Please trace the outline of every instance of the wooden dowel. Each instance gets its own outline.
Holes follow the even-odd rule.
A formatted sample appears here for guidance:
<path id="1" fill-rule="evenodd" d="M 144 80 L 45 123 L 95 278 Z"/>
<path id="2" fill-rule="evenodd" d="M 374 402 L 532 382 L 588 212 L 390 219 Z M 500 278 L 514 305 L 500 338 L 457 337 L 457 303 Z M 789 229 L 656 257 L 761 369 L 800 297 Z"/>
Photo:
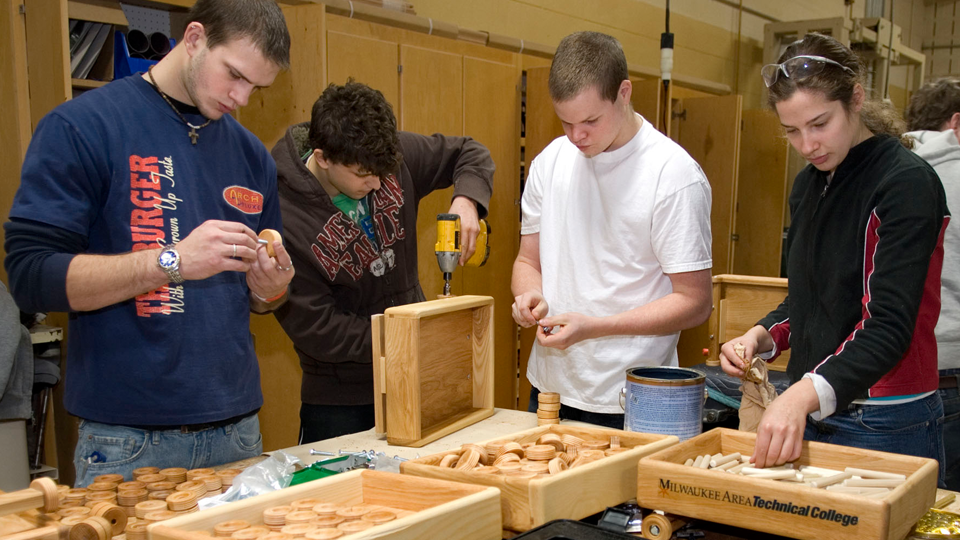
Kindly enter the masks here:
<path id="1" fill-rule="evenodd" d="M 843 470 L 851 473 L 855 476 L 859 476 L 865 479 L 894 479 L 905 480 L 907 476 L 903 474 L 893 473 L 848 467 Z"/>
<path id="2" fill-rule="evenodd" d="M 933 507 L 937 509 L 942 509 L 951 504 L 956 498 L 956 493 L 951 493 L 936 501 Z"/>
<path id="3" fill-rule="evenodd" d="M 741 456 L 739 452 L 737 452 L 732 454 L 718 458 L 711 459 L 710 467 L 718 467 L 727 463 L 734 462 L 739 462 Z"/>
<path id="4" fill-rule="evenodd" d="M 899 479 L 864 479 L 850 478 L 845 481 L 843 485 L 854 487 L 880 487 L 893 488 L 901 485 L 906 481 Z"/>
<path id="5" fill-rule="evenodd" d="M 810 485 L 816 488 L 820 488 L 835 484 L 851 478 L 853 473 L 844 472 L 834 475 L 817 479 L 811 482 Z"/>

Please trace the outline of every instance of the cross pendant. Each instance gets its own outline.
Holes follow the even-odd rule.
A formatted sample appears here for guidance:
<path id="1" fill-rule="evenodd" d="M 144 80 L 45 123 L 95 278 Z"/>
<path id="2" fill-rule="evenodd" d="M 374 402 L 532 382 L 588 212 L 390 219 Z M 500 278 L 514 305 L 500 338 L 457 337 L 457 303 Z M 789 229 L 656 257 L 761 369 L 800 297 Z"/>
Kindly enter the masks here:
<path id="1" fill-rule="evenodd" d="M 191 127 L 191 129 L 188 135 L 190 138 L 193 145 L 196 145 L 199 136 L 196 130 L 196 129 Z"/>

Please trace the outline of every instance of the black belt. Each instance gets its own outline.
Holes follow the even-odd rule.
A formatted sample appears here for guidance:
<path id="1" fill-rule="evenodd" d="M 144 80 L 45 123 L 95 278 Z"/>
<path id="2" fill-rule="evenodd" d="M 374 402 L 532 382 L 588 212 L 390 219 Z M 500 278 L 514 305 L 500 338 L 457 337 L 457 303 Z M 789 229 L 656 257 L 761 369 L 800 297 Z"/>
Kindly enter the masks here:
<path id="1" fill-rule="evenodd" d="M 939 381 L 939 389 L 951 389 L 958 388 L 958 379 L 960 379 L 960 375 L 946 375 L 944 376 L 940 376 Z"/>
<path id="2" fill-rule="evenodd" d="M 251 416 L 255 415 L 259 412 L 259 408 L 254 411 L 222 420 L 212 422 L 183 425 L 127 425 L 127 427 L 149 431 L 178 431 L 183 434 L 193 433 L 211 429 L 214 429 L 237 423 Z"/>

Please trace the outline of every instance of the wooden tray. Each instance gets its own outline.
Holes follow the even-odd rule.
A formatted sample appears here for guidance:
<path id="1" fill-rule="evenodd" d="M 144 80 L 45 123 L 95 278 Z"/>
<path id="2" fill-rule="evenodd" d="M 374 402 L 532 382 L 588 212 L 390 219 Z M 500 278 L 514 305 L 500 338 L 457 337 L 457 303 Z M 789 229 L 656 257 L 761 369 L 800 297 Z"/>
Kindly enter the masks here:
<path id="1" fill-rule="evenodd" d="M 216 524 L 229 520 L 242 519 L 254 523 L 261 523 L 263 510 L 304 498 L 317 498 L 325 501 L 346 505 L 370 504 L 417 512 L 351 535 L 350 540 L 381 538 L 396 540 L 410 540 L 426 538 L 460 538 L 470 540 L 497 540 L 501 538 L 499 494 L 495 489 L 406 476 L 394 473 L 364 470 L 347 472 L 198 512 L 151 525 L 148 529 L 148 540 L 211 540 L 209 536 L 194 531 L 211 531 Z"/>
<path id="2" fill-rule="evenodd" d="M 494 414 L 494 341 L 493 298 L 488 296 L 461 296 L 389 308 L 383 315 L 372 316 L 373 357 L 376 433 L 394 445 L 420 447 Z"/>
<path id="3" fill-rule="evenodd" d="M 634 480 L 638 461 L 642 457 L 678 443 L 677 436 L 628 432 L 603 428 L 565 426 L 558 424 L 530 429 L 488 441 L 515 441 L 521 443 L 536 441 L 543 433 L 569 434 L 584 438 L 608 438 L 613 435 L 619 436 L 621 445 L 627 447 L 643 446 L 550 476 L 530 479 L 496 475 L 487 475 L 437 466 L 444 456 L 457 453 L 459 448 L 401 463 L 401 472 L 406 474 L 496 487 L 500 489 L 503 528 L 519 532 L 525 531 L 555 519 L 581 519 L 633 498 L 636 491 Z"/>
<path id="4" fill-rule="evenodd" d="M 646 457 L 639 463 L 637 501 L 642 507 L 749 529 L 803 539 L 854 539 L 899 540 L 905 537 L 917 520 L 933 505 L 937 491 L 938 464 L 935 460 L 814 442 L 804 442 L 801 457 L 794 466 L 809 465 L 838 470 L 851 467 L 904 474 L 908 479 L 880 500 L 815 488 L 801 484 L 754 478 L 719 471 L 699 469 L 683 465 L 688 458 L 717 453 L 751 455 L 755 444 L 756 434 L 718 428 Z"/>

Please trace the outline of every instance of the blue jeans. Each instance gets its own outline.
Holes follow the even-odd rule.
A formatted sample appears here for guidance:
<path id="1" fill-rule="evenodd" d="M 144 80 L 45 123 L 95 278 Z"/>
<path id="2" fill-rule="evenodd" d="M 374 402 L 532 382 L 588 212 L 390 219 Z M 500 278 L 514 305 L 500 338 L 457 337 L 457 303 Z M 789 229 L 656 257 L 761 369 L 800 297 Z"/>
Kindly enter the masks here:
<path id="1" fill-rule="evenodd" d="M 866 449 L 910 455 L 934 459 L 939 463 L 939 484 L 943 486 L 944 465 L 945 461 L 943 439 L 943 405 L 938 394 L 934 393 L 926 398 L 898 405 L 852 405 L 823 420 L 816 421 L 808 417 L 804 436 L 805 440 L 835 444 Z"/>
<path id="2" fill-rule="evenodd" d="M 182 433 L 178 430 L 149 430 L 82 420 L 79 425 L 78 442 L 75 450 L 74 463 L 76 475 L 75 487 L 83 487 L 91 483 L 96 476 L 111 473 L 122 474 L 126 480 L 131 480 L 133 468 L 152 466 L 161 468 L 180 467 L 189 469 L 215 466 L 257 456 L 262 453 L 262 438 L 260 433 L 258 415 L 252 414 L 235 423 L 190 433 Z"/>
<path id="3" fill-rule="evenodd" d="M 616 414 L 598 413 L 587 411 L 561 404 L 561 408 L 559 412 L 561 419 L 568 420 L 579 421 L 606 427 L 622 430 L 624 429 L 624 414 Z M 528 408 L 528 412 L 536 412 L 538 407 L 538 396 L 540 392 L 536 387 L 532 387 L 530 397 L 530 402 Z"/>
<path id="4" fill-rule="evenodd" d="M 945 469 L 945 482 L 948 490 L 960 491 L 960 390 L 955 387 L 939 389 L 938 393 L 943 403 L 944 414 L 943 433 L 943 441 L 946 458 Z M 957 378 L 957 382 L 960 383 L 960 368 L 939 371 L 941 378 L 952 376 Z"/>

